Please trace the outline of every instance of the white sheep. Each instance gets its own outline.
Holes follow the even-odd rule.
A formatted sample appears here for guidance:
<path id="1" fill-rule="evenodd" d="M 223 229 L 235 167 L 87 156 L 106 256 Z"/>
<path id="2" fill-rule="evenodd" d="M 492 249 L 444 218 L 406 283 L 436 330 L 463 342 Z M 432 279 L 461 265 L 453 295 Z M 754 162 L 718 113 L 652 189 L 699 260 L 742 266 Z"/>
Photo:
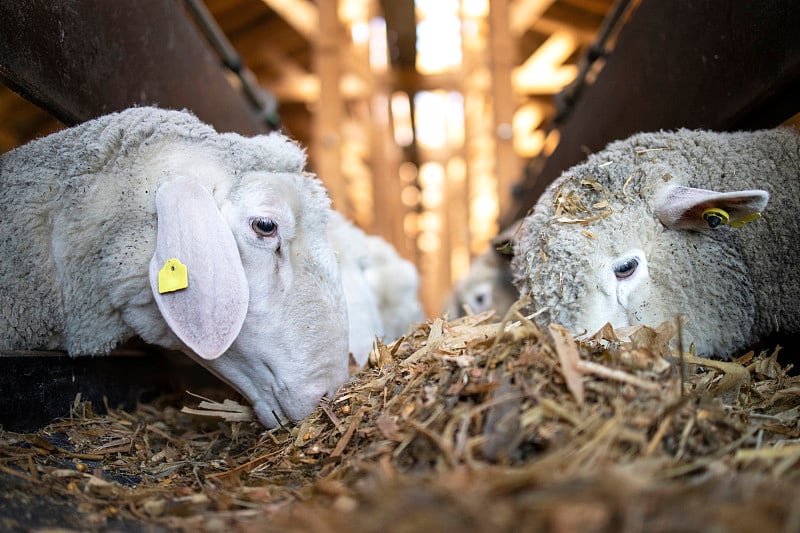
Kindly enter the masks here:
<path id="1" fill-rule="evenodd" d="M 468 310 L 475 315 L 491 309 L 495 311 L 494 320 L 502 320 L 509 309 L 519 298 L 519 292 L 513 282 L 513 275 L 511 271 L 511 260 L 513 256 L 513 243 L 519 231 L 521 220 L 515 222 L 491 240 L 488 249 L 471 260 L 469 271 L 456 282 L 446 303 L 444 311 L 450 320 L 465 316 Z"/>
<path id="2" fill-rule="evenodd" d="M 538 319 L 541 323 L 558 322 L 577 334 L 592 333 L 608 322 L 617 327 L 642 323 L 654 325 L 683 314 L 689 319 L 683 330 L 685 347 L 692 341 L 699 355 L 729 357 L 771 333 L 800 333 L 800 265 L 797 238 L 800 231 L 800 135 L 789 128 L 752 132 L 720 133 L 687 130 L 639 134 L 615 143 L 567 171 L 549 186 L 523 224 L 512 266 L 520 292 L 531 296 L 534 308 L 547 309 Z"/>
<path id="3" fill-rule="evenodd" d="M 365 276 L 365 269 L 369 261 L 366 234 L 338 213 L 334 212 L 331 217 L 328 229 L 328 236 L 335 250 L 343 285 L 349 320 L 348 328 L 349 350 L 358 366 L 364 366 L 376 338 L 384 337 L 385 330 L 382 322 L 377 300 Z"/>
<path id="4" fill-rule="evenodd" d="M 118 343 L 137 335 L 148 343 L 183 351 L 241 392 L 252 404 L 260 422 L 271 428 L 286 419 L 296 421 L 310 414 L 323 395 L 332 395 L 348 376 L 347 316 L 335 254 L 325 234 L 331 207 L 322 183 L 303 172 L 306 161 L 303 150 L 280 133 L 246 138 L 233 134 L 219 134 L 189 113 L 142 107 L 108 115 L 29 143 L 0 157 L 0 256 L 0 349 L 65 349 L 71 356 L 107 354 Z"/>
<path id="5" fill-rule="evenodd" d="M 416 268 L 408 261 L 401 258 L 394 248 L 380 237 L 369 235 L 335 211 L 331 217 L 328 232 L 332 245 L 336 251 L 343 282 L 349 317 L 349 338 L 350 350 L 356 363 L 360 366 L 365 365 L 376 338 L 389 343 L 402 335 L 412 323 L 424 320 L 422 309 L 418 296 L 419 280 Z"/>
<path id="6" fill-rule="evenodd" d="M 400 256 L 394 247 L 378 236 L 370 235 L 366 237 L 369 254 L 369 261 L 366 266 L 365 273 L 366 279 L 376 298 L 384 329 L 384 342 L 392 342 L 407 333 L 409 326 L 425 320 L 423 309 L 418 295 L 420 287 L 419 274 L 414 264 Z"/>
<path id="7" fill-rule="evenodd" d="M 490 249 L 472 259 L 469 271 L 456 282 L 444 310 L 450 320 L 465 316 L 468 310 L 475 315 L 491 309 L 495 311 L 495 319 L 501 320 L 511 306 L 519 297 L 519 293 L 513 283 L 513 278 L 510 268 L 510 258 L 494 249 Z"/>

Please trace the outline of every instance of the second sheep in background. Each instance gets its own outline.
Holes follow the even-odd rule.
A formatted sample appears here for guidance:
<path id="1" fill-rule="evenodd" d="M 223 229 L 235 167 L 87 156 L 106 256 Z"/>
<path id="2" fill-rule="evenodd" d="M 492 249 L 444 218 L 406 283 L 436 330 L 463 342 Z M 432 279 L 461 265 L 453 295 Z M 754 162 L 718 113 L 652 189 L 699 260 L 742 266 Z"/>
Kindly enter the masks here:
<path id="1" fill-rule="evenodd" d="M 419 276 L 414 265 L 400 256 L 393 247 L 380 237 L 368 235 L 339 213 L 333 212 L 328 229 L 328 236 L 336 252 L 342 277 L 349 319 L 349 339 L 350 351 L 359 367 L 365 364 L 376 338 L 389 343 L 403 335 L 411 324 L 425 320 L 418 294 L 419 288 Z"/>
<path id="2" fill-rule="evenodd" d="M 495 311 L 494 320 L 501 320 L 509 309 L 519 298 L 519 292 L 513 282 L 513 276 L 510 265 L 513 255 L 513 240 L 519 229 L 521 221 L 517 221 L 491 240 L 489 249 L 474 258 L 466 275 L 456 282 L 445 306 L 445 312 L 449 320 L 456 319 L 465 316 L 469 313 L 478 314 L 491 309 Z"/>

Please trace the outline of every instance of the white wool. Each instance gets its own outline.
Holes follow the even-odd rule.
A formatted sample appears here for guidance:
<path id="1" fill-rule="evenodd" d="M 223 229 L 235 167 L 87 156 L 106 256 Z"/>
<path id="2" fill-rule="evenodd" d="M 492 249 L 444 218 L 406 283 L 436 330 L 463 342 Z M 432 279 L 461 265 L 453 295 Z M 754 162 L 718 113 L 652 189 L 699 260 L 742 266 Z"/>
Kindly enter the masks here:
<path id="1" fill-rule="evenodd" d="M 404 334 L 411 324 L 424 320 L 422 308 L 418 295 L 419 279 L 417 271 L 413 264 L 401 257 L 392 246 L 380 237 L 369 235 L 338 213 L 333 213 L 328 231 L 332 244 L 336 250 L 343 281 L 349 316 L 349 337 L 350 349 L 357 364 L 365 365 L 376 338 L 390 343 Z"/>

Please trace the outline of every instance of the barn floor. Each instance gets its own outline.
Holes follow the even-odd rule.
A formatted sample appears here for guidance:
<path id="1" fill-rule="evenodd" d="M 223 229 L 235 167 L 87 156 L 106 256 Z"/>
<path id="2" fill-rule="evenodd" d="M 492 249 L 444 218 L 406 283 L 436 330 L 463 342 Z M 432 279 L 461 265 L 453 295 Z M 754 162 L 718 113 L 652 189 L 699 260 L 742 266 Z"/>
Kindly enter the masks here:
<path id="1" fill-rule="evenodd" d="M 800 531 L 800 415 L 800 381 L 777 362 L 777 349 L 745 354 L 733 362 L 707 361 L 669 350 L 666 343 L 680 331 L 674 323 L 631 331 L 606 330 L 580 343 L 555 326 L 546 333 L 518 314 L 498 326 L 480 315 L 447 323 L 439 319 L 421 325 L 399 342 L 374 350 L 372 364 L 298 426 L 267 431 L 254 422 L 249 408 L 238 401 L 182 395 L 163 396 L 130 410 L 112 409 L 98 416 L 90 404 L 76 402 L 70 415 L 32 433 L 0 432 L 0 529 L 14 531 L 390 531 Z"/>

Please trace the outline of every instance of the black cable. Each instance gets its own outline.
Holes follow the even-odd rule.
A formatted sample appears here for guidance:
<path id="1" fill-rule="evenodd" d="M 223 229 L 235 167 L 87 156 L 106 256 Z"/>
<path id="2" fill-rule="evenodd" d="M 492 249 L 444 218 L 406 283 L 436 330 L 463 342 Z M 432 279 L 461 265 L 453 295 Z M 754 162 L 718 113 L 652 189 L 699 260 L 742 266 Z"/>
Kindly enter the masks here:
<path id="1" fill-rule="evenodd" d="M 239 78 L 243 90 L 250 103 L 257 109 L 259 118 L 267 124 L 272 131 L 280 129 L 281 124 L 277 100 L 271 92 L 258 85 L 252 72 L 244 65 L 242 60 L 208 10 L 202 0 L 184 0 L 185 4 L 203 33 L 221 58 L 224 66 L 230 70 Z"/>

